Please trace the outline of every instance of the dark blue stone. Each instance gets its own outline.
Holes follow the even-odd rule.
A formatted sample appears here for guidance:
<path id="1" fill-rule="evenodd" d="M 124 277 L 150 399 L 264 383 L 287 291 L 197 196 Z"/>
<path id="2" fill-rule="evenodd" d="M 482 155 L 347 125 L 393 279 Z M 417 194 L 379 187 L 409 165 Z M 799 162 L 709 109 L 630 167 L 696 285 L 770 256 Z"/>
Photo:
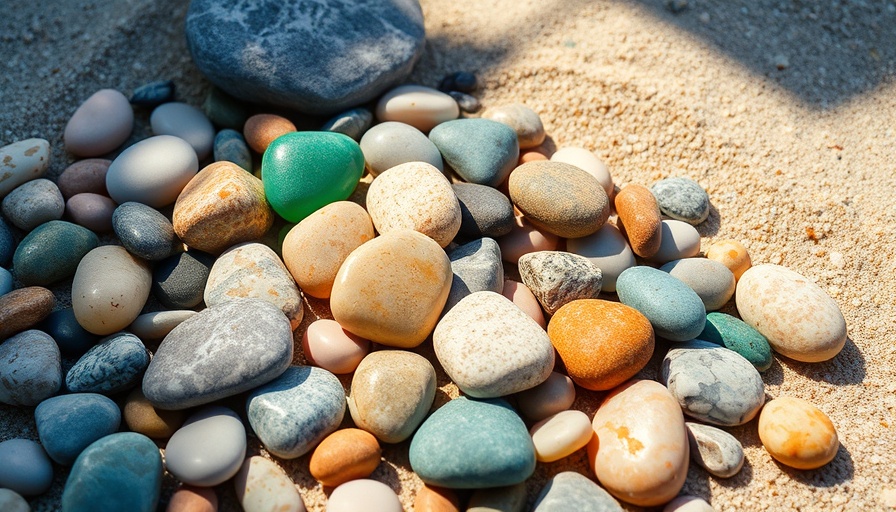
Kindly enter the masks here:
<path id="1" fill-rule="evenodd" d="M 130 99 L 130 103 L 134 105 L 146 107 L 153 107 L 163 103 L 172 101 L 174 99 L 175 89 L 174 82 L 170 80 L 160 80 L 145 84 L 135 89 Z"/>
<path id="2" fill-rule="evenodd" d="M 456 91 L 464 93 L 470 93 L 476 90 L 478 84 L 476 76 L 472 73 L 463 71 L 458 71 L 445 76 L 441 81 L 438 87 L 439 90 L 447 93 L 452 91 Z"/>
<path id="3" fill-rule="evenodd" d="M 217 134 L 214 140 L 213 153 L 215 161 L 228 161 L 236 164 L 249 172 L 252 172 L 252 160 L 249 148 L 244 138 L 240 132 L 232 129 L 224 129 Z"/>
<path id="4" fill-rule="evenodd" d="M 2 217 L 0 217 L 0 266 L 4 266 L 8 264 L 16 248 L 16 244 L 12 229 Z"/>
<path id="5" fill-rule="evenodd" d="M 67 466 L 73 464 L 79 454 L 92 443 L 110 434 L 117 432 L 121 421 L 121 411 L 114 401 L 102 395 L 93 393 L 77 393 L 49 398 L 38 405 L 34 412 L 36 425 L 41 444 L 49 456 L 57 463 Z"/>
<path id="6" fill-rule="evenodd" d="M 125 202 L 117 207 L 112 216 L 113 229 L 124 247 L 131 253 L 140 258 L 152 261 L 164 259 L 171 255 L 174 250 L 177 239 L 171 221 L 156 209 L 141 203 L 133 202 Z"/>
<path id="7" fill-rule="evenodd" d="M 204 291 L 215 257 L 206 253 L 192 250 L 173 255 L 158 263 L 154 269 L 152 291 L 155 297 L 166 307 L 174 309 L 190 309 L 202 303 Z"/>
<path id="8" fill-rule="evenodd" d="M 46 286 L 69 278 L 74 275 L 80 261 L 87 253 L 99 245 L 99 239 L 96 234 L 84 227 L 65 221 L 53 220 L 38 226 L 25 237 L 16 249 L 13 259 L 16 277 L 26 286 Z"/>
<path id="9" fill-rule="evenodd" d="M 77 321 L 73 308 L 69 307 L 52 312 L 42 323 L 40 328 L 49 334 L 57 343 L 63 355 L 70 357 L 80 357 L 99 341 L 100 337 L 85 330 Z"/>
<path id="10" fill-rule="evenodd" d="M 129 390 L 138 384 L 150 361 L 150 356 L 141 340 L 132 334 L 123 332 L 107 337 L 86 352 L 69 371 L 65 380 L 67 389 L 72 392 L 87 392 L 111 394 Z"/>
<path id="11" fill-rule="evenodd" d="M 8 293 L 14 289 L 14 279 L 12 275 L 9 271 L 4 268 L 0 267 L 0 296 L 4 295 Z"/>

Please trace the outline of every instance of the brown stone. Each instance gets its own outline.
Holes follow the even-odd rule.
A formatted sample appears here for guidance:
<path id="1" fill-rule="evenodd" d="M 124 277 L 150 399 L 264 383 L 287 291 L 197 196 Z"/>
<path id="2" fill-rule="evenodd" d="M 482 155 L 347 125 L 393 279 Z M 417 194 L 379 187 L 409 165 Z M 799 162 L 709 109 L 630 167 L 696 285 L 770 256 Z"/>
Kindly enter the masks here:
<path id="1" fill-rule="evenodd" d="M 348 428 L 333 432 L 322 441 L 312 453 L 309 464 L 309 470 L 312 476 L 325 486 L 334 487 L 351 480 L 368 477 L 379 466 L 382 451 L 376 438 L 371 434 L 363 430 L 355 428 Z"/>
<path id="2" fill-rule="evenodd" d="M 74 162 L 61 173 L 57 180 L 57 185 L 65 200 L 79 193 L 92 193 L 104 195 L 108 195 L 106 188 L 106 175 L 112 160 L 97 158 L 89 158 Z"/>
<path id="3" fill-rule="evenodd" d="M 181 485 L 172 495 L 167 508 L 165 512 L 216 512 L 218 509 L 218 500 L 215 492 L 213 488 L 196 487 L 187 485 Z"/>
<path id="4" fill-rule="evenodd" d="M 623 234 L 628 238 L 630 246 L 635 254 L 643 258 L 650 258 L 660 249 L 662 226 L 661 214 L 656 199 L 648 188 L 640 185 L 630 184 L 617 193 L 615 199 L 615 206 L 618 216 L 618 226 Z"/>
<path id="5" fill-rule="evenodd" d="M 95 193 L 84 192 L 73 195 L 66 201 L 65 214 L 75 223 L 98 233 L 112 232 L 112 217 L 117 205 L 111 198 Z"/>
<path id="6" fill-rule="evenodd" d="M 138 386 L 128 395 L 123 408 L 123 417 L 129 429 L 133 431 L 154 439 L 167 439 L 183 424 L 186 418 L 186 410 L 164 410 L 153 407 L 143 394 L 142 389 Z"/>
<path id="7" fill-rule="evenodd" d="M 20 332 L 32 327 L 50 314 L 55 306 L 56 302 L 55 297 L 51 291 L 45 288 L 37 286 L 33 286 L 14 290 L 0 297 L 0 342 Z"/>
<path id="8" fill-rule="evenodd" d="M 246 141 L 250 148 L 258 153 L 263 154 L 269 145 L 277 138 L 287 133 L 296 131 L 295 125 L 290 121 L 282 116 L 271 114 L 257 114 L 247 119 L 243 130 L 243 134 Z"/>
<path id="9" fill-rule="evenodd" d="M 439 487 L 431 486 L 424 484 L 418 491 L 414 503 L 414 512 L 460 512 L 459 498 L 456 492 L 450 489 Z"/>

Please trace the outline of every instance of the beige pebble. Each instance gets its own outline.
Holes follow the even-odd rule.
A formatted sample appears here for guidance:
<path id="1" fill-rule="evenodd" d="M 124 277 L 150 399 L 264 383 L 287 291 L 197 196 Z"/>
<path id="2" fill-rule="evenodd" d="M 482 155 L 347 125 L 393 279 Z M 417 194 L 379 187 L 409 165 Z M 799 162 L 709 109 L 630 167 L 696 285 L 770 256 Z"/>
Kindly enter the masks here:
<path id="1" fill-rule="evenodd" d="M 246 459 L 233 479 L 236 496 L 244 512 L 306 512 L 305 505 L 295 485 L 286 473 L 275 462 L 260 456 L 253 456 Z"/>
<path id="2" fill-rule="evenodd" d="M 399 499 L 395 492 L 387 485 L 377 481 L 368 479 L 359 479 L 347 482 L 334 489 L 329 498 L 326 509 L 327 512 L 354 512 L 365 511 L 390 512 L 402 512 L 403 508 Z"/>
<path id="3" fill-rule="evenodd" d="M 460 512 L 459 497 L 455 491 L 447 488 L 431 486 L 424 484 L 417 492 L 414 502 L 414 512 Z"/>
<path id="4" fill-rule="evenodd" d="M 333 432 L 321 441 L 312 454 L 309 463 L 309 470 L 312 476 L 323 485 L 329 487 L 335 487 L 351 480 L 369 477 L 380 463 L 382 451 L 376 438 L 368 432 L 355 428 L 347 428 Z"/>
<path id="5" fill-rule="evenodd" d="M 729 239 L 715 241 L 706 252 L 706 258 L 720 262 L 726 266 L 734 275 L 736 280 L 739 280 L 742 274 L 753 265 L 752 264 L 749 253 L 746 247 L 738 241 Z"/>
<path id="6" fill-rule="evenodd" d="M 543 328 L 547 327 L 543 309 L 535 296 L 532 292 L 525 284 L 510 280 L 505 280 L 502 293 L 505 297 L 509 299 L 534 320 Z"/>
<path id="7" fill-rule="evenodd" d="M 308 362 L 325 369 L 335 374 L 348 374 L 354 372 L 361 360 L 370 352 L 370 342 L 344 330 L 336 321 L 328 319 L 319 319 L 310 324 L 303 335 L 302 340 L 303 353 Z"/>
<path id="8" fill-rule="evenodd" d="M 198 312 L 190 310 L 173 310 L 169 311 L 164 311 L 152 312 L 139 315 L 127 329 L 143 341 L 160 340 L 162 339 L 179 324 L 195 315 Z"/>
<path id="9" fill-rule="evenodd" d="M 531 427 L 530 431 L 538 462 L 553 462 L 566 457 L 587 445 L 594 433 L 591 426 L 591 421 L 584 412 L 577 410 L 562 411 L 540 421 Z"/>
<path id="10" fill-rule="evenodd" d="M 49 142 L 43 139 L 34 138 L 18 141 L 0 148 L 0 200 L 14 189 L 26 182 L 43 176 L 48 170 L 50 154 Z"/>
<path id="11" fill-rule="evenodd" d="M 702 498 L 694 496 L 682 495 L 672 500 L 664 507 L 662 512 L 714 512 L 715 510 L 711 505 Z"/>
<path id="12" fill-rule="evenodd" d="M 186 419 L 187 410 L 170 410 L 156 409 L 143 394 L 142 389 L 138 386 L 132 390 L 128 396 L 122 409 L 124 420 L 130 430 L 154 439 L 167 439 L 179 428 L 181 427 Z"/>
<path id="13" fill-rule="evenodd" d="M 215 491 L 211 488 L 190 486 L 182 484 L 172 495 L 167 508 L 165 512 L 216 512 L 218 509 L 218 500 Z"/>
<path id="14" fill-rule="evenodd" d="M 440 123 L 458 118 L 460 111 L 456 101 L 450 96 L 435 89 L 417 85 L 402 85 L 391 90 L 381 97 L 376 107 L 376 118 L 380 121 L 396 121 L 410 125 L 425 133 Z"/>
<path id="15" fill-rule="evenodd" d="M 675 260 L 694 257 L 698 255 L 700 250 L 701 238 L 699 233 L 693 225 L 679 220 L 667 219 L 661 221 L 661 239 L 659 247 L 650 259 L 654 263 L 663 264 Z"/>
<path id="16" fill-rule="evenodd" d="M 152 270 L 146 262 L 134 256 L 121 246 L 101 246 L 92 250 L 83 257 L 76 270 L 72 284 L 72 305 L 76 319 L 80 325 L 93 334 L 108 335 L 123 329 L 132 323 L 140 313 L 149 295 L 152 282 Z"/>
<path id="17" fill-rule="evenodd" d="M 521 256 L 532 252 L 556 250 L 560 239 L 554 234 L 540 230 L 522 216 L 517 216 L 512 230 L 507 234 L 497 239 L 503 260 L 510 263 L 516 264 Z"/>
<path id="18" fill-rule="evenodd" d="M 643 186 L 631 183 L 621 190 L 615 197 L 615 206 L 618 216 L 617 225 L 629 241 L 629 245 L 635 254 L 643 258 L 652 258 L 660 248 L 662 232 L 662 221 L 660 211 L 656 200 L 650 190 Z"/>
<path id="19" fill-rule="evenodd" d="M 613 195 L 614 184 L 606 164 L 593 152 L 581 147 L 565 147 L 558 150 L 551 156 L 550 160 L 553 161 L 571 164 L 584 170 L 596 178 L 600 183 L 609 197 Z"/>
<path id="20" fill-rule="evenodd" d="M 133 110 L 127 98 L 120 92 L 113 89 L 103 89 L 93 94 L 79 106 L 66 125 L 63 137 L 66 151 L 78 156 L 89 157 L 102 155 L 114 150 L 128 139 L 133 129 L 134 119 Z"/>
<path id="21" fill-rule="evenodd" d="M 528 149 L 537 147 L 545 141 L 546 134 L 540 117 L 533 109 L 521 104 L 511 104 L 488 109 L 482 114 L 483 118 L 494 120 L 510 127 L 516 132 L 520 149 Z"/>
<path id="22" fill-rule="evenodd" d="M 836 429 L 827 415 L 809 402 L 795 397 L 779 397 L 765 404 L 759 417 L 758 430 L 761 442 L 770 455 L 781 463 L 794 468 L 806 470 L 819 468 L 831 462 L 836 455 L 840 445 Z"/>
<path id="23" fill-rule="evenodd" d="M 247 119 L 244 125 L 243 132 L 246 142 L 252 150 L 258 153 L 263 154 L 269 145 L 277 138 L 285 134 L 296 131 L 296 126 L 289 120 L 281 116 L 272 114 L 259 114 L 251 116 Z"/>
<path id="24" fill-rule="evenodd" d="M 576 395 L 574 383 L 567 375 L 553 371 L 546 380 L 537 386 L 520 392 L 516 395 L 517 403 L 520 413 L 530 420 L 539 421 L 558 413 L 567 410 L 572 406 Z"/>
<path id="25" fill-rule="evenodd" d="M 157 135 L 173 135 L 186 141 L 195 151 L 199 161 L 206 160 L 212 153 L 215 131 L 214 127 L 203 111 L 196 107 L 182 102 L 169 102 L 158 106 L 153 111 L 150 117 L 150 121 L 153 132 Z"/>

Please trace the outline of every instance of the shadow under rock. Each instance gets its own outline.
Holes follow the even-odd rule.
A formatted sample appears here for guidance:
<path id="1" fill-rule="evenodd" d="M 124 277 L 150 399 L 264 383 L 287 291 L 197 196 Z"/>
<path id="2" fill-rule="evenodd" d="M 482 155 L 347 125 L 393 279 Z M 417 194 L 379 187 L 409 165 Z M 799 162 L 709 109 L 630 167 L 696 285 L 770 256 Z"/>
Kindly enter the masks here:
<path id="1" fill-rule="evenodd" d="M 783 365 L 804 376 L 813 380 L 826 382 L 837 385 L 853 385 L 862 383 L 866 375 L 866 361 L 860 350 L 851 338 L 847 337 L 844 347 L 838 355 L 827 361 L 812 363 L 804 363 L 775 354 L 777 360 Z"/>
<path id="2" fill-rule="evenodd" d="M 792 468 L 781 463 L 775 460 L 776 465 L 784 472 L 788 474 L 792 479 L 805 485 L 818 488 L 826 488 L 845 483 L 853 479 L 855 469 L 852 457 L 848 449 L 841 443 L 837 453 L 833 460 L 827 464 L 819 468 L 812 470 L 801 470 Z"/>
<path id="3" fill-rule="evenodd" d="M 712 237 L 718 234 L 721 224 L 721 215 L 719 211 L 710 200 L 709 207 L 709 215 L 703 222 L 695 226 L 701 237 Z"/>

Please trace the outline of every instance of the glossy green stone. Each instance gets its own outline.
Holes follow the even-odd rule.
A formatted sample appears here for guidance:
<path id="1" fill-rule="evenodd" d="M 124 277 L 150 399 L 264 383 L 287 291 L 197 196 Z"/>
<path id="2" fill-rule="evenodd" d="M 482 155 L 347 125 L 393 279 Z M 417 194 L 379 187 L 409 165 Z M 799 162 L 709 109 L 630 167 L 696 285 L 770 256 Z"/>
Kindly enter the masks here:
<path id="1" fill-rule="evenodd" d="M 297 223 L 315 211 L 328 204 L 347 199 L 357 186 L 364 169 L 364 158 L 358 143 L 346 135 L 333 132 L 292 132 L 275 139 L 264 153 L 261 170 L 265 193 L 268 201 L 277 214 L 290 222 Z"/>
<path id="2" fill-rule="evenodd" d="M 706 315 L 706 324 L 703 332 L 699 335 L 698 339 L 714 343 L 725 347 L 736 352 L 745 358 L 760 372 L 767 370 L 772 365 L 772 350 L 766 338 L 760 333 L 738 318 L 720 312 L 712 312 Z"/>

